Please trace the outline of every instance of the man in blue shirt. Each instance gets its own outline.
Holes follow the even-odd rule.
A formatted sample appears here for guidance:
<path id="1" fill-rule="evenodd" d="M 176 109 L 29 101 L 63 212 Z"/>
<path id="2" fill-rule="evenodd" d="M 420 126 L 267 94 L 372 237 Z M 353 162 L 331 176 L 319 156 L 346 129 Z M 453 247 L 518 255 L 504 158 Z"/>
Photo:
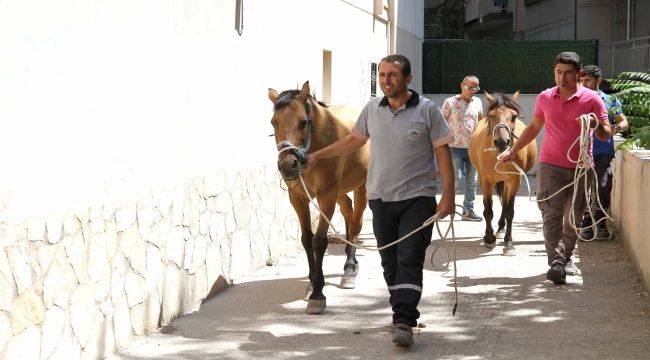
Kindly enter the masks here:
<path id="1" fill-rule="evenodd" d="M 593 156 L 598 184 L 598 198 L 603 208 L 606 210 L 610 207 L 610 195 L 612 187 L 612 160 L 615 156 L 614 142 L 611 136 L 608 141 L 602 141 L 593 136 Z M 595 65 L 586 65 L 584 68 L 584 74 L 581 78 L 582 85 L 592 90 L 597 91 L 603 100 L 608 110 L 612 131 L 612 136 L 625 130 L 629 127 L 628 122 L 622 110 L 622 103 L 619 99 L 615 99 L 606 94 L 599 89 L 602 79 L 601 69 Z M 609 239 L 610 235 L 605 220 L 599 222 L 605 215 L 600 209 L 596 200 L 592 189 L 592 197 L 589 203 L 591 208 L 596 210 L 594 214 L 595 219 L 592 219 L 587 207 L 581 227 L 584 228 L 581 233 L 581 237 L 586 240 L 594 239 L 592 223 L 597 222 L 597 228 L 596 239 L 605 240 Z"/>

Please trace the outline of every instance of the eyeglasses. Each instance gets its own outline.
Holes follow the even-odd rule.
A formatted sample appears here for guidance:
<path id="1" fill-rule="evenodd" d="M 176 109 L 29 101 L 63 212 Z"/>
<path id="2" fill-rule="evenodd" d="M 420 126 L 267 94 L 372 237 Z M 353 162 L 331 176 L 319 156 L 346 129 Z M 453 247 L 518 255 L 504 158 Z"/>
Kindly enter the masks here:
<path id="1" fill-rule="evenodd" d="M 477 92 L 481 90 L 479 86 L 473 87 L 471 87 L 465 84 L 462 84 L 465 88 L 472 91 Z"/>

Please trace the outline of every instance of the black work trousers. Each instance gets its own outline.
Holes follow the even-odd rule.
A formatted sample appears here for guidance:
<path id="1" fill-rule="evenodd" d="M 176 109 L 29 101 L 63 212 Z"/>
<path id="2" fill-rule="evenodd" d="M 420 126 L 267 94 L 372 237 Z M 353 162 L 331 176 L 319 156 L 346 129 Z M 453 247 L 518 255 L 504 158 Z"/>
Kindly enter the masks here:
<path id="1" fill-rule="evenodd" d="M 593 183 L 590 184 L 590 198 L 588 201 L 588 207 L 585 209 L 583 221 L 581 227 L 587 227 L 592 225 L 596 221 L 602 219 L 605 215 L 598 205 L 598 199 L 604 210 L 607 211 L 611 202 L 611 194 L 613 177 L 611 164 L 613 158 L 609 155 L 598 155 L 594 157 L 594 167 L 596 174 L 596 181 L 598 181 L 597 199 L 596 196 L 596 192 Z M 595 219 L 592 219 L 590 215 L 589 208 L 593 209 Z M 606 222 L 599 222 L 599 226 L 606 227 Z"/>
<path id="2" fill-rule="evenodd" d="M 381 261 L 385 281 L 390 295 L 389 299 L 393 312 L 393 323 L 402 323 L 415 327 L 420 314 L 416 307 L 421 299 L 422 291 L 423 267 L 426 249 L 430 243 L 433 225 L 430 225 L 407 238 L 395 245 L 380 251 Z M 435 214 L 437 205 L 435 197 L 417 197 L 411 199 L 393 202 L 385 202 L 379 199 L 368 201 L 373 214 L 373 230 L 379 248 L 399 239 L 403 236 L 420 227 L 424 222 Z"/>

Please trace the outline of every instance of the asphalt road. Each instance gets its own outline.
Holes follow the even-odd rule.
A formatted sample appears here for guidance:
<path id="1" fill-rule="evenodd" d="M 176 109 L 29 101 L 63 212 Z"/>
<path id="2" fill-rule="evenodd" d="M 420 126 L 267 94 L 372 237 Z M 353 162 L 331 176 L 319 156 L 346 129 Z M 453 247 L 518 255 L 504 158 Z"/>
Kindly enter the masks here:
<path id="1" fill-rule="evenodd" d="M 647 291 L 627 257 L 621 241 L 580 243 L 576 260 L 580 275 L 567 277 L 567 285 L 557 286 L 545 279 L 547 267 L 543 242 L 541 217 L 534 201 L 529 201 L 527 188 L 522 184 L 521 196 L 517 197 L 513 233 L 517 256 L 502 256 L 502 241 L 493 251 L 483 247 L 480 240 L 484 231 L 484 223 L 454 221 L 458 295 L 458 311 L 452 316 L 455 301 L 453 261 L 449 270 L 439 270 L 454 255 L 453 241 L 441 242 L 436 235 L 427 255 L 423 297 L 419 306 L 421 327 L 415 331 L 415 345 L 408 350 L 392 346 L 389 330 L 391 315 L 378 254 L 369 250 L 358 250 L 360 270 L 355 290 L 338 288 L 345 258 L 342 244 L 330 244 L 325 260 L 327 308 L 323 315 L 306 315 L 303 298 L 308 268 L 304 254 L 299 252 L 282 258 L 275 265 L 266 267 L 243 279 L 204 303 L 198 311 L 179 318 L 159 332 L 136 338 L 111 359 L 388 359 L 398 358 L 419 359 L 650 359 L 650 301 Z M 369 215 L 362 231 L 364 245 L 374 245 Z M 482 198 L 479 194 L 476 204 L 477 213 L 482 211 Z M 431 257 L 434 247 L 439 246 L 436 256 Z M 449 220 L 439 223 L 446 230 Z M 462 204 L 462 194 L 456 200 Z"/>

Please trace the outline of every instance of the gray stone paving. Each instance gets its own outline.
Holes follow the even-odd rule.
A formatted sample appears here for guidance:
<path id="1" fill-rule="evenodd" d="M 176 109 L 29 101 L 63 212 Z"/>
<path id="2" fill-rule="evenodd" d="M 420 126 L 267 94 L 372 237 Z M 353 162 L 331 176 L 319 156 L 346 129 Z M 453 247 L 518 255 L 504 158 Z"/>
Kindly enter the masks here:
<path id="1" fill-rule="evenodd" d="M 323 315 L 306 316 L 303 298 L 307 269 L 305 256 L 301 252 L 283 258 L 274 265 L 259 270 L 204 303 L 198 311 L 177 319 L 162 331 L 137 338 L 111 358 L 116 359 L 379 359 L 405 358 L 414 359 L 643 359 L 650 355 L 650 303 L 646 291 L 621 248 L 621 241 L 580 243 L 576 260 L 581 274 L 567 278 L 567 286 L 556 286 L 544 278 L 547 267 L 539 211 L 524 188 L 516 200 L 514 239 L 518 254 L 513 257 L 501 256 L 502 242 L 492 251 L 483 247 L 480 240 L 484 230 L 483 222 L 455 222 L 458 305 L 456 315 L 451 315 L 455 300 L 453 271 L 439 270 L 455 250 L 449 241 L 431 257 L 434 247 L 442 244 L 436 235 L 428 251 L 420 320 L 423 326 L 415 331 L 415 346 L 408 350 L 392 347 L 388 326 L 391 314 L 383 281 L 378 253 L 366 250 L 357 251 L 361 267 L 356 289 L 340 289 L 338 285 L 345 257 L 342 244 L 330 244 L 325 262 L 327 309 Z M 362 236 L 365 244 L 374 245 L 370 222 L 365 221 Z M 476 212 L 482 212 L 481 195 L 477 197 Z M 449 224 L 447 220 L 440 223 L 443 229 Z M 462 195 L 457 195 L 457 203 L 462 203 Z"/>

